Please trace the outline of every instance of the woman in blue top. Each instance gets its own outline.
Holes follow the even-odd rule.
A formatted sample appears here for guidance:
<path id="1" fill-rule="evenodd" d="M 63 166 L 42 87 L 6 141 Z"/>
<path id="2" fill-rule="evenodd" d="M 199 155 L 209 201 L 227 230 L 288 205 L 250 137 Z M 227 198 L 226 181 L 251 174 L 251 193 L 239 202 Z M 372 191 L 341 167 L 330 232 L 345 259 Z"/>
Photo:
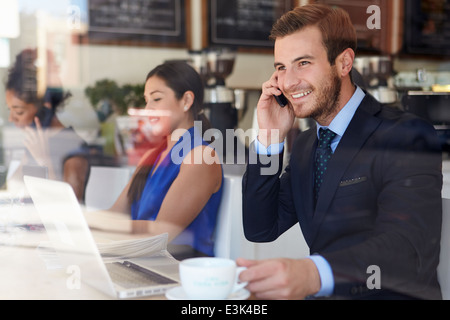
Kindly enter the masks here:
<path id="1" fill-rule="evenodd" d="M 169 251 L 177 258 L 202 255 L 214 256 L 214 234 L 218 209 L 222 193 L 222 167 L 213 149 L 203 139 L 198 124 L 204 129 L 208 128 L 207 118 L 203 115 L 203 87 L 201 78 L 195 70 L 184 62 L 167 62 L 157 67 L 149 73 L 146 79 L 144 96 L 146 101 L 145 111 L 148 115 L 153 141 L 159 140 L 142 158 L 132 179 L 112 208 L 112 211 L 130 213 L 133 220 L 133 232 L 156 234 L 168 233 L 171 244 Z M 176 245 L 189 249 L 181 253 L 176 249 L 172 249 Z"/>

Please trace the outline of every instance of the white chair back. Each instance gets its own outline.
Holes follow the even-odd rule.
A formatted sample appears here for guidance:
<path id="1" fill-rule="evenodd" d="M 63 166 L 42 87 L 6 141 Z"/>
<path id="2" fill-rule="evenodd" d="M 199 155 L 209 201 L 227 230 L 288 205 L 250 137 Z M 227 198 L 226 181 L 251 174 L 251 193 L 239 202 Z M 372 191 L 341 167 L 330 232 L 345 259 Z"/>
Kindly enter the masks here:
<path id="1" fill-rule="evenodd" d="M 441 288 L 443 299 L 450 300 L 450 199 L 443 199 L 443 213 L 441 239 L 441 243 L 440 262 L 438 266 L 438 278 Z"/>
<path id="2" fill-rule="evenodd" d="M 221 203 L 219 209 L 216 227 L 215 244 L 215 256 L 224 258 L 235 259 L 239 257 L 250 257 L 253 250 L 254 245 L 246 240 L 243 232 L 242 217 L 242 176 L 232 175 L 226 175 L 224 178 L 224 183 Z"/>
<path id="3" fill-rule="evenodd" d="M 222 197 L 218 213 L 215 234 L 215 256 L 225 258 L 230 258 L 231 254 L 231 234 L 232 224 L 231 197 L 232 193 L 231 186 L 231 182 L 228 177 L 224 177 L 223 186 Z"/>
<path id="4" fill-rule="evenodd" d="M 88 210 L 96 210 L 109 209 L 115 202 L 131 178 L 132 173 L 129 168 L 121 167 L 109 167 L 93 166 L 91 168 L 85 194 L 85 204 Z"/>

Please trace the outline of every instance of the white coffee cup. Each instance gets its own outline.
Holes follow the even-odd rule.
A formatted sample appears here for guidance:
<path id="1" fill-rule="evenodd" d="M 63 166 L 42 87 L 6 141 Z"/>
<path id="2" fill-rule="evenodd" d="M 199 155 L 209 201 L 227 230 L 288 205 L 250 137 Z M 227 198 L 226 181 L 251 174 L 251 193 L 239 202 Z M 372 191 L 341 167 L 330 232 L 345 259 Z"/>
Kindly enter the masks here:
<path id="1" fill-rule="evenodd" d="M 235 261 L 228 259 L 213 257 L 190 258 L 179 263 L 180 278 L 182 286 L 187 298 L 195 300 L 223 300 L 228 298 L 231 294 L 236 292 L 245 287 L 248 283 L 239 282 L 239 275 L 246 267 L 237 267 Z"/>

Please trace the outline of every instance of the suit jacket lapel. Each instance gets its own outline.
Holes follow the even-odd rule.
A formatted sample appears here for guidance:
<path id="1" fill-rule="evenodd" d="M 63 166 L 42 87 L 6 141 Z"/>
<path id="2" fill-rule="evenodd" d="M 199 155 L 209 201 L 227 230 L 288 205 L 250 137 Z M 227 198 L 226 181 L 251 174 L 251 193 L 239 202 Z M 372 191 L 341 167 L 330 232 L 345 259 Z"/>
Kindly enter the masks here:
<path id="1" fill-rule="evenodd" d="M 355 156 L 359 153 L 361 149 L 367 140 L 380 124 L 381 120 L 373 116 L 377 112 L 380 110 L 380 105 L 370 96 L 366 96 L 355 114 L 337 148 L 335 153 L 330 161 L 318 199 L 314 216 L 314 225 L 318 227 L 326 214 L 344 174 Z"/>

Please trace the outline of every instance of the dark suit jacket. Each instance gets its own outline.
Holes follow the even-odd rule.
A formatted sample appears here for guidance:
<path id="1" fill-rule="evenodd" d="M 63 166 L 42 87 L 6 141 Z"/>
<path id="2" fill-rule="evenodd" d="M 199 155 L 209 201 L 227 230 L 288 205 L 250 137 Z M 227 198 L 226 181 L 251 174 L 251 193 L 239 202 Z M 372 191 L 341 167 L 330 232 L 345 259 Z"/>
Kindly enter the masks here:
<path id="1" fill-rule="evenodd" d="M 352 298 L 393 298 L 406 296 L 423 299 L 442 299 L 436 271 L 439 260 L 442 208 L 441 199 L 442 177 L 442 158 L 440 145 L 434 128 L 423 120 L 393 108 L 380 105 L 372 96 L 367 95 L 361 103 L 329 163 L 317 204 L 313 204 L 313 162 L 317 141 L 316 128 L 301 133 L 295 141 L 289 163 L 281 177 L 282 155 L 270 156 L 255 156 L 259 160 L 249 164 L 243 182 L 243 218 L 245 234 L 248 240 L 255 242 L 271 242 L 299 221 L 301 228 L 312 254 L 320 254 L 330 263 L 335 280 L 335 297 Z M 367 269 L 372 265 L 380 268 L 381 290 L 368 288 L 367 283 L 373 272 Z M 273 175 L 261 175 L 261 171 L 269 161 L 279 161 L 279 171 Z"/>

